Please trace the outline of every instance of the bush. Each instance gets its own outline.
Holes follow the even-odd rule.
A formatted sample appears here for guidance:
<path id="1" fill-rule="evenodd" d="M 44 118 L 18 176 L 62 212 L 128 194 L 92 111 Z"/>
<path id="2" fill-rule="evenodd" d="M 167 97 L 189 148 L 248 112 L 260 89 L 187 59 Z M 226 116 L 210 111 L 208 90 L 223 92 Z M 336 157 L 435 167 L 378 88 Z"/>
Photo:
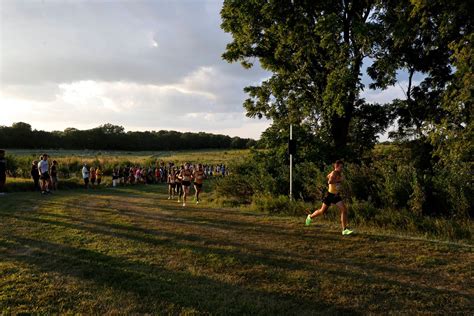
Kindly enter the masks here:
<path id="1" fill-rule="evenodd" d="M 248 180 L 248 178 L 242 175 L 234 174 L 234 175 L 221 178 L 218 181 L 217 179 L 215 184 L 216 192 L 220 198 L 223 198 L 229 201 L 225 202 L 231 206 L 235 206 L 239 204 L 250 204 L 252 200 L 252 196 L 254 193 L 252 186 Z"/>
<path id="2" fill-rule="evenodd" d="M 354 199 L 348 206 L 348 213 L 351 221 L 358 223 L 367 223 L 373 221 L 376 216 L 380 213 L 380 210 L 375 207 L 371 202 L 367 201 L 362 201 Z"/>
<path id="3" fill-rule="evenodd" d="M 252 208 L 257 211 L 263 212 L 267 212 L 270 214 L 300 215 L 305 214 L 306 204 L 300 201 L 291 201 L 288 196 L 281 195 L 277 197 L 274 197 L 270 195 L 255 195 L 252 201 Z"/>

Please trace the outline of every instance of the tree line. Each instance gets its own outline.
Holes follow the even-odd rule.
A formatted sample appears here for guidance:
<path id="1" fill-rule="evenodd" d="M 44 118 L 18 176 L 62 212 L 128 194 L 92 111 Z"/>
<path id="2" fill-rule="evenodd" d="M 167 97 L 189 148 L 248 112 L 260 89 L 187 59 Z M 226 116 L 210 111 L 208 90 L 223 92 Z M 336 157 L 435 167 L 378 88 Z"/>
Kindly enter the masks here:
<path id="1" fill-rule="evenodd" d="M 31 125 L 23 122 L 18 122 L 8 126 L 0 126 L 0 147 L 9 148 L 39 149 L 43 148 L 54 149 L 67 149 L 120 150 L 142 151 L 155 150 L 214 149 L 245 149 L 256 145 L 256 141 L 252 139 L 213 134 L 201 132 L 197 133 L 160 130 L 160 131 L 125 131 L 124 127 L 110 124 L 105 124 L 98 127 L 86 130 L 81 130 L 74 128 L 67 128 L 63 131 L 54 131 L 50 132 L 41 130 L 32 129 Z"/>

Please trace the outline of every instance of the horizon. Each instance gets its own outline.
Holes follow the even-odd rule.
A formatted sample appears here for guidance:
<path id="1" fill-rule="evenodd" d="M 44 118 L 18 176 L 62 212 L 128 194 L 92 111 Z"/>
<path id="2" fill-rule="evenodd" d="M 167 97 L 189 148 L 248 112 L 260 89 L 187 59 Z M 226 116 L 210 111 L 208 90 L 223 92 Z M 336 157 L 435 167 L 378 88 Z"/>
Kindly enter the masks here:
<path id="1" fill-rule="evenodd" d="M 228 134 L 212 133 L 213 132 L 200 131 L 196 132 L 182 131 L 170 129 L 145 130 L 128 130 L 124 127 L 119 125 L 112 124 L 108 122 L 99 125 L 94 127 L 85 129 L 81 129 L 71 126 L 64 128 L 66 129 L 60 130 L 47 130 L 35 128 L 34 126 L 27 122 L 15 122 L 12 124 L 22 123 L 30 125 L 32 131 L 42 131 L 51 133 L 54 132 L 65 132 L 65 130 L 71 128 L 71 129 L 75 129 L 81 131 L 85 131 L 94 129 L 102 127 L 105 125 L 109 124 L 115 126 L 123 127 L 124 129 L 123 133 L 134 132 L 158 132 L 163 131 L 172 132 L 187 133 L 191 133 L 195 134 L 202 133 L 216 135 L 227 136 L 232 138 L 236 137 L 244 139 L 248 139 L 257 140 L 257 139 L 245 137 L 226 135 Z M 13 126 L 0 125 L 0 128 L 3 127 L 11 128 Z"/>

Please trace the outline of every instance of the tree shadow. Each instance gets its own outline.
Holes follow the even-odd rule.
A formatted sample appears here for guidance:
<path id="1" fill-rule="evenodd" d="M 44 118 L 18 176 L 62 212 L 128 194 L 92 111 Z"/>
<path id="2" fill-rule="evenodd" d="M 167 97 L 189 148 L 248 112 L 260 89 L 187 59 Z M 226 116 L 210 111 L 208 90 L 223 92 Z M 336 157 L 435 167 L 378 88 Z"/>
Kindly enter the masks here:
<path id="1" fill-rule="evenodd" d="M 169 270 L 161 266 L 109 256 L 99 252 L 86 249 L 80 249 L 46 241 L 40 241 L 11 235 L 8 242 L 0 240 L 0 245 L 8 250 L 8 255 L 2 259 L 17 262 L 21 262 L 35 266 L 40 272 L 56 272 L 87 280 L 125 292 L 132 292 L 146 304 L 136 306 L 135 313 L 155 313 L 160 311 L 153 308 L 163 307 L 165 303 L 173 304 L 181 309 L 192 308 L 200 312 L 220 314 L 229 314 L 295 315 L 323 313 L 337 314 L 344 313 L 355 313 L 352 309 L 332 306 L 319 301 L 310 301 L 297 296 L 272 293 L 218 281 L 207 277 L 192 275 L 186 272 Z M 154 301 L 158 303 L 154 307 L 147 304 Z M 107 310 L 102 310 L 97 312 L 107 312 Z"/>

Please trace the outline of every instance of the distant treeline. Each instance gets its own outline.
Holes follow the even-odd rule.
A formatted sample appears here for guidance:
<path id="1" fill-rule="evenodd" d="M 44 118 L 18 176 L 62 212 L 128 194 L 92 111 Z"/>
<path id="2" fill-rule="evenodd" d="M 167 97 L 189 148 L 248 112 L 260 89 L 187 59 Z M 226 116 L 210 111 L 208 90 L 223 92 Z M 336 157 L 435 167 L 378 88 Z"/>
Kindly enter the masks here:
<path id="1" fill-rule="evenodd" d="M 257 145 L 256 141 L 252 139 L 213 134 L 201 132 L 197 133 L 170 131 L 161 130 L 140 132 L 130 131 L 126 132 L 122 126 L 107 124 L 87 130 L 79 130 L 75 128 L 68 128 L 63 131 L 54 131 L 50 132 L 39 130 L 32 130 L 31 125 L 23 122 L 18 122 L 9 126 L 0 126 L 0 147 L 7 148 L 14 148 L 37 149 L 43 148 L 54 149 L 86 149 L 109 150 L 129 150 L 134 151 L 157 150 L 169 150 L 213 148 L 230 149 L 245 149 Z"/>

